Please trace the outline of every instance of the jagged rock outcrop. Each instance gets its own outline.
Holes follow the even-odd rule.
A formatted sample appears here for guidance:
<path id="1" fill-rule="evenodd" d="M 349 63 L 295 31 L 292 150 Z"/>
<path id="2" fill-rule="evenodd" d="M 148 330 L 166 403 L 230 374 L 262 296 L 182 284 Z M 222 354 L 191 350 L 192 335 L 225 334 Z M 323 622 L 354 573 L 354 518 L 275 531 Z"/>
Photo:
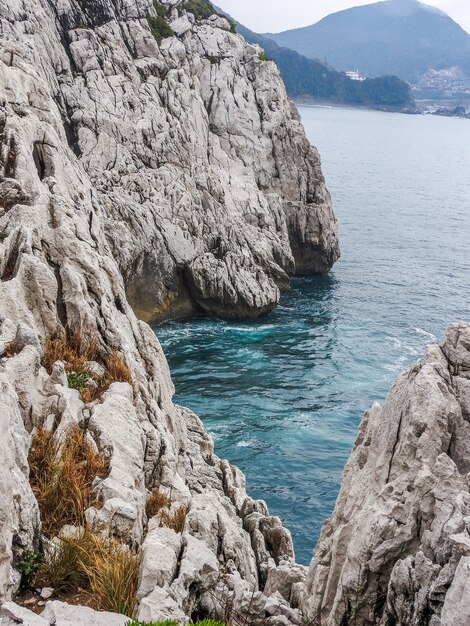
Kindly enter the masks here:
<path id="1" fill-rule="evenodd" d="M 271 309 L 293 271 L 326 271 L 338 256 L 336 224 L 315 151 L 308 145 L 297 115 L 286 97 L 274 65 L 259 61 L 257 49 L 247 46 L 222 17 L 199 22 L 168 5 L 168 16 L 177 35 L 157 44 L 146 18 L 156 14 L 149 0 L 102 0 L 92 3 L 70 0 L 0 0 L 0 414 L 2 465 L 0 472 L 0 602 L 11 600 L 19 585 L 19 562 L 27 550 L 41 550 L 41 526 L 37 505 L 29 486 L 27 458 L 32 434 L 42 427 L 62 446 L 66 433 L 78 424 L 93 447 L 107 455 L 110 471 L 93 485 L 100 505 L 88 508 L 85 517 L 93 528 L 144 548 L 137 615 L 150 620 L 175 616 L 184 621 L 210 613 L 221 614 L 229 604 L 235 614 L 249 615 L 252 625 L 267 621 L 273 626 L 299 623 L 296 587 L 306 574 L 294 564 L 290 534 L 262 503 L 248 498 L 242 473 L 218 458 L 199 418 L 172 403 L 173 388 L 164 355 L 150 326 L 136 318 L 129 301 L 145 319 L 199 307 L 216 314 L 250 316 Z M 117 352 L 131 371 L 132 384 L 118 381 L 86 405 L 76 389 L 71 389 L 61 360 L 46 371 L 43 359 L 47 339 L 65 327 L 98 339 L 97 369 Z M 145 502 L 155 487 L 172 496 L 170 512 L 184 506 L 185 522 L 178 533 L 160 528 L 158 517 L 148 520 Z M 150 555 L 162 545 L 170 561 L 158 566 Z M 293 573 L 282 585 L 279 581 L 292 565 Z M 55 619 L 50 611 L 43 620 Z"/>
<path id="2" fill-rule="evenodd" d="M 364 416 L 353 452 L 344 471 L 341 489 L 334 513 L 324 526 L 309 572 L 305 597 L 305 608 L 310 622 L 328 626 L 353 623 L 370 626 L 462 626 L 470 624 L 469 570 L 470 542 L 470 324 L 456 324 L 449 327 L 445 345 L 429 347 L 425 359 L 399 377 L 382 408 L 377 404 Z"/>
<path id="3" fill-rule="evenodd" d="M 60 114 L 56 121 L 62 128 L 60 141 L 67 141 L 90 180 L 90 202 L 103 221 L 104 232 L 124 278 L 128 299 L 140 318 L 149 321 L 191 314 L 196 308 L 227 317 L 253 317 L 271 310 L 279 300 L 279 288 L 286 288 L 293 273 L 321 273 L 329 270 L 339 255 L 336 222 L 320 168 L 318 153 L 307 141 L 297 113 L 287 96 L 274 63 L 260 61 L 258 48 L 246 44 L 241 37 L 231 32 L 227 21 L 219 17 L 196 22 L 190 13 L 178 18 L 177 2 L 163 2 L 177 36 L 155 41 L 146 21 L 156 14 L 151 0 L 100 0 L 91 7 L 75 0 L 29 3 L 3 0 L 1 6 L 3 61 L 6 65 L 37 68 L 43 81 L 41 96 L 51 95 Z M 48 134 L 35 138 L 33 154 L 40 179 L 56 174 L 54 154 L 58 147 Z M 21 190 L 9 186 L 5 201 L 12 203 Z"/>
<path id="4" fill-rule="evenodd" d="M 175 618 L 184 622 L 207 614 L 223 615 L 226 609 L 253 625 L 294 626 L 306 620 L 313 624 L 451 626 L 469 624 L 470 486 L 470 326 L 452 326 L 444 348 L 432 347 L 423 362 L 399 378 L 383 408 L 375 405 L 365 417 L 346 471 L 335 513 L 325 526 L 309 572 L 295 564 L 290 534 L 263 504 L 247 496 L 242 473 L 218 458 L 199 418 L 172 403 L 173 388 L 165 358 L 151 328 L 136 317 L 128 301 L 145 320 L 191 312 L 196 307 L 229 317 L 257 315 L 272 308 L 291 273 L 326 271 L 338 256 L 336 225 L 316 154 L 309 146 L 272 64 L 260 61 L 257 50 L 232 33 L 223 17 L 197 22 L 168 1 L 167 14 L 176 35 L 157 44 L 146 19 L 155 15 L 149 0 L 100 0 L 92 5 L 74 0 L 0 0 L 0 452 L 0 601 L 10 601 L 19 587 L 19 561 L 26 550 L 41 548 L 41 526 L 36 502 L 29 486 L 27 459 L 31 433 L 43 426 L 59 440 L 70 427 L 79 424 L 97 449 L 109 456 L 109 473 L 94 485 L 101 506 L 90 506 L 85 515 L 93 527 L 143 548 L 136 614 L 144 620 Z M 115 382 L 97 399 L 84 403 L 77 390 L 71 389 L 60 360 L 47 373 L 42 361 L 46 339 L 63 327 L 92 332 L 99 342 L 99 362 L 118 352 L 131 370 L 132 383 Z M 8 603 L 1 624 L 57 624 L 99 619 L 85 609 L 51 604 L 39 619 Z M 155 486 L 171 496 L 169 512 L 184 508 L 184 523 L 178 531 L 162 527 L 159 515 L 147 517 L 145 503 Z"/>

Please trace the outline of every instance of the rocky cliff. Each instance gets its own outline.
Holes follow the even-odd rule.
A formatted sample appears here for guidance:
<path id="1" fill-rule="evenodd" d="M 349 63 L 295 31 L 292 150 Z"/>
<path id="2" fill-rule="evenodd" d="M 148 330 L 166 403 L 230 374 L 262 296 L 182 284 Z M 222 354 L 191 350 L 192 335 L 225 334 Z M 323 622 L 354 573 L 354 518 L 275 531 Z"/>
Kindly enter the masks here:
<path id="1" fill-rule="evenodd" d="M 105 455 L 107 471 L 93 481 L 93 499 L 83 512 L 86 523 L 103 537 L 114 536 L 130 549 L 141 547 L 137 616 L 142 619 L 174 618 L 183 622 L 226 610 L 255 624 L 269 618 L 270 625 L 298 624 L 299 590 L 307 572 L 294 563 L 290 534 L 262 503 L 247 497 L 242 473 L 215 455 L 212 442 L 195 414 L 172 403 L 173 388 L 164 355 L 151 328 L 143 321 L 188 314 L 198 309 L 226 316 L 253 317 L 273 308 L 293 272 L 326 272 L 338 256 L 337 227 L 316 151 L 307 142 L 296 111 L 287 98 L 275 66 L 261 60 L 258 49 L 246 45 L 223 18 L 196 19 L 177 2 L 152 3 L 147 0 L 0 0 L 0 566 L 0 601 L 9 601 L 17 594 L 25 559 L 44 550 L 55 558 L 68 537 L 80 537 L 80 527 L 69 525 L 44 537 L 46 521 L 38 508 L 39 487 L 30 485 L 31 442 L 48 441 L 55 455 L 66 454 L 69 432 L 79 432 L 86 454 L 77 466 L 77 475 L 94 455 Z M 12 604 L 5 604 L 2 623 L 90 625 L 96 619 L 87 610 L 67 616 L 67 606 L 51 603 L 41 619 Z M 148 502 L 153 493 L 164 503 L 154 515 L 149 513 Z M 86 357 L 84 338 L 91 338 L 93 357 Z M 62 456 L 53 457 L 53 471 L 61 471 Z M 163 523 L 163 519 L 176 519 L 183 512 L 181 523 Z M 123 623 L 108 616 L 104 623 Z M 55 490 L 58 477 L 47 485 Z"/>
<path id="2" fill-rule="evenodd" d="M 324 526 L 309 570 L 305 598 L 305 607 L 309 623 L 331 626 L 338 624 L 394 626 L 469 626 L 470 617 L 470 324 L 457 324 L 449 327 L 444 346 L 430 346 L 424 359 L 399 377 L 382 407 L 377 404 L 364 416 L 355 446 L 344 472 L 341 489 L 334 513 Z"/>
<path id="3" fill-rule="evenodd" d="M 95 477 L 83 521 L 102 537 L 116 536 L 122 551 L 140 549 L 136 615 L 143 621 L 174 618 L 182 623 L 213 614 L 237 624 L 284 626 L 303 624 L 464 626 L 469 624 L 469 500 L 470 326 L 451 326 L 445 346 L 431 348 L 424 361 L 399 378 L 383 408 L 375 405 L 363 420 L 333 517 L 326 523 L 310 569 L 295 564 L 290 534 L 262 503 L 247 496 L 242 473 L 215 455 L 212 443 L 197 415 L 172 403 L 173 388 L 164 355 L 146 320 L 189 314 L 196 308 L 228 316 L 254 316 L 274 306 L 291 273 L 326 271 L 338 256 L 336 225 L 316 154 L 309 146 L 273 65 L 260 60 L 258 49 L 246 45 L 220 16 L 197 20 L 176 2 L 150 4 L 139 0 L 60 1 L 0 0 L 1 39 L 0 74 L 0 575 L 1 625 L 50 626 L 122 626 L 128 618 L 51 600 L 40 617 L 14 603 L 27 554 L 56 554 L 70 537 L 80 537 L 80 527 L 69 524 L 56 532 L 46 532 L 46 520 L 40 510 L 38 484 L 32 486 L 29 462 L 40 433 L 64 455 L 69 432 L 81 433 L 88 456 L 106 458 L 106 470 Z M 93 351 L 81 349 L 77 337 L 93 337 Z M 156 494 L 161 507 L 152 513 L 148 503 Z M 86 371 L 70 370 L 74 358 Z M 88 461 L 79 458 L 77 472 Z"/>
<path id="4" fill-rule="evenodd" d="M 337 225 L 321 172 L 318 154 L 307 142 L 296 111 L 288 99 L 274 64 L 260 60 L 258 48 L 246 45 L 221 16 L 201 21 L 184 12 L 181 1 L 115 0 L 24 3 L 2 2 L 2 60 L 26 92 L 35 89 L 43 104 L 56 109 L 57 140 L 72 152 L 90 184 L 90 200 L 124 280 L 127 296 L 139 317 L 148 321 L 191 314 L 196 308 L 227 317 L 253 317 L 270 310 L 278 303 L 280 288 L 286 288 L 293 273 L 327 272 L 338 257 Z M 35 139 L 34 156 L 40 180 L 56 175 L 55 145 L 47 135 Z M 163 38 L 158 29 L 159 20 L 169 22 L 176 36 Z M 21 71 L 29 73 L 29 85 L 22 85 Z M 22 105 L 31 113 L 30 102 Z"/>

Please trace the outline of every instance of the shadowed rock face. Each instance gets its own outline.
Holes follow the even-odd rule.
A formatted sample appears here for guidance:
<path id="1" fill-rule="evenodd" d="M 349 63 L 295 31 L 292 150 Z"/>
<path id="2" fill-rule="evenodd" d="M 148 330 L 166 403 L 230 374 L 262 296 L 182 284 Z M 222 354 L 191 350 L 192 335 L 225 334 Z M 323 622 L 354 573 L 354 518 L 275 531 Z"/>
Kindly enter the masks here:
<path id="1" fill-rule="evenodd" d="M 307 141 L 296 110 L 287 97 L 274 63 L 260 61 L 258 49 L 247 45 L 240 36 L 231 33 L 228 22 L 220 17 L 198 22 L 173 6 L 180 2 L 165 2 L 164 7 L 177 35 L 163 40 L 159 46 L 151 34 L 146 18 L 156 15 L 150 0 L 100 0 L 96 2 L 50 2 L 23 16 L 20 1 L 5 3 L 19 22 L 6 25 L 3 33 L 12 40 L 25 41 L 23 27 L 35 34 L 27 35 L 45 81 L 57 105 L 67 138 L 90 179 L 94 204 L 100 207 L 105 233 L 124 278 L 128 299 L 139 317 L 147 321 L 191 315 L 197 308 L 222 317 L 255 317 L 276 307 L 280 290 L 289 286 L 289 277 L 297 272 L 320 273 L 328 271 L 339 256 L 337 225 L 316 152 Z M 42 178 L 52 175 L 50 151 L 55 149 L 46 142 L 35 146 L 35 161 Z"/>
<path id="2" fill-rule="evenodd" d="M 326 626 L 339 624 L 349 617 L 352 623 L 387 626 L 463 626 L 470 623 L 470 433 L 470 324 L 456 324 L 448 328 L 445 346 L 430 346 L 424 360 L 398 378 L 383 406 L 376 405 L 364 416 L 353 452 L 344 471 L 341 490 L 333 516 L 325 523 L 309 572 L 306 594 L 306 607 L 310 620 Z"/>

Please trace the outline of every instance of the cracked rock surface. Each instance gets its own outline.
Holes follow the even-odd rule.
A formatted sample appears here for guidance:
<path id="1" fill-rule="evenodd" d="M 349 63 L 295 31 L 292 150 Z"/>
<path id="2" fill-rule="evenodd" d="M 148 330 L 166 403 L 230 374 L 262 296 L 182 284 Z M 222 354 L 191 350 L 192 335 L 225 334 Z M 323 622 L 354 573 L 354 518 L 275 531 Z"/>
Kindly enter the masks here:
<path id="1" fill-rule="evenodd" d="M 122 624 L 127 619 L 51 601 L 41 617 L 11 602 L 20 584 L 19 562 L 26 551 L 40 549 L 41 523 L 37 504 L 29 484 L 28 451 L 35 428 L 47 428 L 58 441 L 74 424 L 86 428 L 89 437 L 109 458 L 109 474 L 94 486 L 103 506 L 86 510 L 87 519 L 104 533 L 114 534 L 143 550 L 136 614 L 143 620 L 176 619 L 184 623 L 197 616 L 222 615 L 227 605 L 250 626 L 336 625 L 351 622 L 366 626 L 467 626 L 470 622 L 470 440 L 470 325 L 451 325 L 444 347 L 431 346 L 423 362 L 399 377 L 383 407 L 375 405 L 363 419 L 333 516 L 325 525 L 310 569 L 295 564 L 290 534 L 262 502 L 249 498 L 241 471 L 215 456 L 213 444 L 197 415 L 172 403 L 173 388 L 165 358 L 148 321 L 189 314 L 197 308 L 228 317 L 253 317 L 274 307 L 291 274 L 327 271 L 338 256 L 337 229 L 316 151 L 307 143 L 297 115 L 286 97 L 275 68 L 231 31 L 223 17 L 200 21 L 182 11 L 178 0 L 165 1 L 168 19 L 176 35 L 156 43 L 146 18 L 156 14 L 149 0 L 0 0 L 0 577 L 1 625 L 50 626 Z M 63 327 L 93 331 L 99 342 L 99 361 L 118 351 L 131 371 L 132 383 L 113 383 L 101 397 L 85 406 L 77 390 L 70 389 L 62 361 L 56 362 L 49 375 L 41 361 L 47 338 Z M 162 527 L 160 514 L 148 518 L 145 503 L 154 488 L 171 495 L 170 513 L 183 506 L 186 514 L 180 531 Z"/>
<path id="2" fill-rule="evenodd" d="M 38 118 L 47 118 L 48 96 L 55 103 L 58 137 L 46 132 L 35 137 L 31 149 L 41 179 L 56 175 L 58 143 L 70 146 L 89 180 L 89 190 L 81 189 L 93 208 L 93 220 L 101 219 L 106 238 L 125 281 L 127 296 L 139 318 L 149 321 L 188 315 L 199 309 L 225 317 L 254 317 L 272 310 L 279 300 L 279 288 L 286 288 L 293 273 L 322 273 L 328 271 L 339 256 L 337 226 L 330 199 L 324 183 L 318 153 L 307 141 L 297 111 L 287 97 L 275 64 L 259 60 L 259 51 L 230 30 L 228 22 L 220 17 L 198 21 L 179 6 L 181 2 L 155 3 L 164 6 L 176 36 L 156 42 L 146 21 L 156 15 L 151 0 L 99 0 L 90 5 L 72 0 L 1 0 L 2 55 L 5 66 L 25 71 L 36 94 L 35 102 L 21 101 L 25 113 L 32 106 Z M 11 182 L 2 190 L 5 204 L 24 201 L 18 182 Z M 76 206 L 84 204 L 80 194 L 73 199 Z M 34 75 L 35 71 L 42 82 L 40 87 Z"/>
<path id="3" fill-rule="evenodd" d="M 399 377 L 382 407 L 377 404 L 364 416 L 353 452 L 344 471 L 341 489 L 334 513 L 324 526 L 310 567 L 305 595 L 305 606 L 310 620 L 328 626 L 340 623 L 345 619 L 362 625 L 401 626 L 449 626 L 470 624 L 469 568 L 470 540 L 470 324 L 455 324 L 449 327 L 445 345 L 429 347 L 424 360 Z"/>
<path id="4" fill-rule="evenodd" d="M 221 614 L 228 603 L 253 624 L 298 624 L 300 611 L 289 604 L 304 573 L 294 563 L 291 535 L 261 502 L 247 496 L 243 474 L 214 454 L 213 444 L 197 415 L 172 403 L 173 387 L 165 358 L 153 331 L 141 318 L 150 319 L 198 308 L 228 316 L 254 316 L 273 307 L 297 264 L 297 271 L 326 271 L 338 256 L 336 223 L 315 150 L 310 147 L 273 64 L 260 62 L 257 51 L 231 32 L 222 17 L 199 22 L 168 3 L 167 15 L 179 35 L 156 43 L 146 18 L 156 14 L 150 1 L 0 0 L 0 527 L 0 601 L 5 603 L 0 624 L 102 624 L 90 610 L 50 602 L 41 618 L 11 602 L 20 586 L 19 563 L 26 551 L 41 549 L 41 524 L 37 504 L 29 485 L 28 453 L 34 431 L 44 427 L 59 444 L 72 426 L 85 429 L 89 441 L 109 458 L 109 474 L 93 484 L 101 506 L 88 508 L 85 519 L 97 530 L 143 548 L 137 615 L 146 620 L 177 618 L 186 624 L 194 615 Z M 78 391 L 69 387 L 63 361 L 57 361 L 48 374 L 41 361 L 48 338 L 64 327 L 93 334 L 98 342 L 97 371 L 114 352 L 122 356 L 131 373 L 132 383 L 115 382 L 101 396 L 85 405 Z M 186 519 L 178 532 L 161 527 L 161 517 L 147 517 L 146 500 L 156 487 L 171 498 L 170 514 L 184 507 Z M 282 585 L 278 581 L 291 566 L 294 573 Z M 168 555 L 165 561 L 155 562 L 155 553 Z"/>

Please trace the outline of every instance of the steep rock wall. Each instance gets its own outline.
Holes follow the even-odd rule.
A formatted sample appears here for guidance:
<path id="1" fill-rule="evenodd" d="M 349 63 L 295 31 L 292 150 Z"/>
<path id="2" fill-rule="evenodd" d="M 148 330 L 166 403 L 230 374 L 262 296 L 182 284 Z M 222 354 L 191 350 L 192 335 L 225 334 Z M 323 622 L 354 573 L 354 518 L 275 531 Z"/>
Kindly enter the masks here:
<path id="1" fill-rule="evenodd" d="M 92 5 L 78 1 L 26 3 L 4 2 L 3 40 L 27 46 L 31 66 L 38 67 L 47 89 L 56 102 L 69 145 L 77 155 L 92 184 L 93 201 L 101 213 L 107 238 L 125 281 L 128 298 L 140 318 L 150 321 L 191 314 L 196 308 L 227 317 L 252 317 L 271 310 L 279 300 L 279 288 L 287 288 L 291 274 L 327 272 L 339 256 L 336 222 L 316 151 L 307 141 L 297 113 L 288 99 L 274 63 L 260 61 L 258 50 L 230 31 L 228 22 L 219 16 L 200 21 L 173 6 L 182 2 L 162 3 L 177 36 L 166 38 L 158 45 L 147 23 L 156 13 L 150 0 L 100 0 Z M 43 177 L 51 171 L 47 144 L 38 144 L 36 161 Z"/>
<path id="2" fill-rule="evenodd" d="M 85 512 L 93 526 L 144 547 L 138 613 L 146 621 L 172 617 L 186 622 L 193 616 L 223 612 L 227 602 L 254 624 L 268 620 L 273 626 L 299 623 L 298 588 L 306 578 L 305 569 L 294 564 L 291 538 L 278 519 L 269 515 L 265 503 L 248 498 L 242 474 L 214 454 L 213 445 L 198 417 L 172 403 L 173 388 L 164 355 L 151 328 L 133 314 L 129 299 L 142 318 L 156 319 L 172 311 L 189 313 L 196 305 L 216 314 L 250 316 L 271 309 L 296 266 L 299 271 L 326 271 L 338 256 L 336 224 L 315 151 L 310 147 L 273 65 L 259 61 L 257 49 L 246 46 L 221 17 L 201 23 L 168 7 L 174 30 L 180 34 L 157 45 L 146 20 L 156 12 L 150 3 L 138 0 L 88 2 L 0 0 L 0 388 L 1 402 L 0 601 L 10 600 L 19 587 L 19 561 L 26 550 L 39 549 L 41 528 L 37 505 L 28 483 L 27 456 L 33 431 L 45 426 L 59 442 L 69 427 L 78 423 L 110 458 L 110 474 L 95 487 L 103 506 Z M 100 361 L 116 351 L 125 358 L 133 383 L 114 383 L 101 398 L 85 405 L 76 390 L 70 389 L 62 361 L 48 374 L 41 361 L 47 338 L 66 327 L 98 337 Z M 172 507 L 184 506 L 187 512 L 182 533 L 171 531 L 145 515 L 146 498 L 156 486 L 171 495 Z M 163 563 L 153 558 L 163 550 L 168 558 Z M 8 624 L 14 607 L 4 614 Z"/>
<path id="3" fill-rule="evenodd" d="M 397 378 L 382 408 L 376 403 L 363 419 L 354 449 L 344 471 L 341 489 L 333 515 L 324 525 L 309 572 L 305 600 L 306 613 L 311 623 L 324 625 L 349 624 L 392 626 L 462 626 L 470 624 L 469 576 L 470 534 L 470 324 L 456 324 L 448 328 L 445 345 L 429 347 L 424 360 Z"/>

